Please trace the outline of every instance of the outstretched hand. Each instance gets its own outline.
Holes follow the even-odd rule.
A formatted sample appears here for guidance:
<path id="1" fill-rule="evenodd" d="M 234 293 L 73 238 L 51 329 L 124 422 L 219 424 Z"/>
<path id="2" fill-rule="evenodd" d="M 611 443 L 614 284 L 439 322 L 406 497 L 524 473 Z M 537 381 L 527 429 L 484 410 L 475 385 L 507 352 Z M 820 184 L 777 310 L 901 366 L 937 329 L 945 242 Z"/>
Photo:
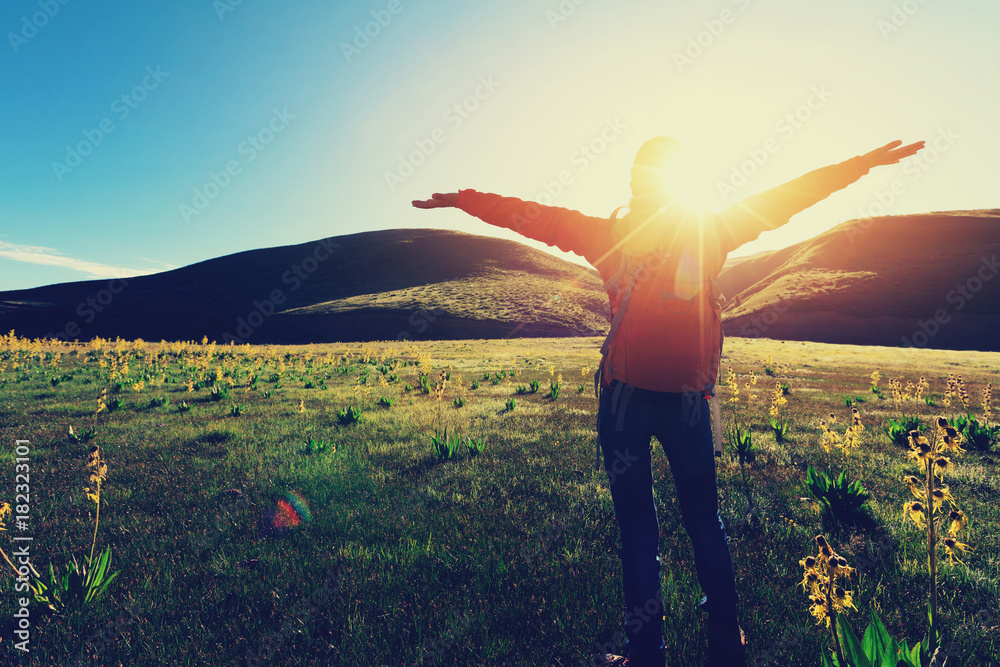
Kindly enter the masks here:
<path id="1" fill-rule="evenodd" d="M 921 141 L 905 146 L 900 147 L 903 141 L 897 140 L 885 145 L 862 156 L 870 168 L 883 165 L 896 164 L 902 159 L 913 155 L 924 147 L 925 142 Z"/>
<path id="2" fill-rule="evenodd" d="M 459 193 L 434 193 L 431 199 L 425 200 L 413 200 L 412 204 L 414 207 L 426 209 L 442 207 L 456 207 L 459 197 Z"/>

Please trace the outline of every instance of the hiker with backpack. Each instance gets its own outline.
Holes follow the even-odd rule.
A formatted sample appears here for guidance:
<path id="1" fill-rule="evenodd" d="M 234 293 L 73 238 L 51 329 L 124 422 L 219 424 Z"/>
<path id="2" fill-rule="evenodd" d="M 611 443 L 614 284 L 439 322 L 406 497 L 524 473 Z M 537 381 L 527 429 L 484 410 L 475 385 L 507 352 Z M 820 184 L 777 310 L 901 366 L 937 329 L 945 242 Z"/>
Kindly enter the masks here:
<path id="1" fill-rule="evenodd" d="M 684 526 L 692 542 L 698 581 L 706 597 L 710 666 L 746 665 L 746 641 L 737 616 L 737 594 L 732 558 L 718 508 L 715 461 L 721 439 L 717 399 L 713 400 L 721 359 L 723 337 L 721 319 L 723 299 L 714 285 L 728 254 L 767 231 L 783 226 L 792 216 L 861 178 L 876 166 L 894 164 L 922 149 L 924 141 L 904 146 L 897 140 L 863 155 L 810 172 L 783 185 L 749 197 L 717 213 L 686 208 L 665 178 L 681 144 L 670 137 L 656 137 L 641 145 L 631 170 L 629 212 L 619 219 L 617 210 L 608 218 L 593 217 L 571 210 L 468 189 L 411 202 L 418 208 L 456 207 L 489 223 L 583 256 L 599 272 L 610 300 L 611 323 L 594 383 L 599 402 L 597 417 L 597 462 L 603 457 L 620 532 L 625 610 L 626 657 L 602 655 L 603 664 L 618 667 L 664 667 L 663 612 L 658 551 L 659 529 L 653 497 L 651 461 L 653 435 L 661 443 L 672 473 Z M 711 422 L 715 421 L 715 448 Z"/>

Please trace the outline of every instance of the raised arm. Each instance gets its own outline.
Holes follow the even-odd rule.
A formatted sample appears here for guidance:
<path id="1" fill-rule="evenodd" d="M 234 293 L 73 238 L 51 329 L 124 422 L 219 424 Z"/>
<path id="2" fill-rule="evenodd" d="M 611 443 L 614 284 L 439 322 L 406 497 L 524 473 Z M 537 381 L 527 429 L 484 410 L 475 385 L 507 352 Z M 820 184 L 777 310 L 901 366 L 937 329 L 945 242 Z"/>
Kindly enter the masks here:
<path id="1" fill-rule="evenodd" d="M 430 200 L 416 200 L 411 203 L 418 208 L 456 207 L 490 224 L 515 231 L 522 235 L 582 256 L 594 266 L 604 256 L 611 244 L 611 223 L 609 219 L 595 218 L 570 209 L 543 205 L 528 201 L 468 189 L 455 193 L 435 193 Z"/>
<path id="2" fill-rule="evenodd" d="M 719 213 L 716 219 L 717 228 L 724 247 L 729 252 L 750 241 L 754 240 L 764 231 L 775 229 L 787 223 L 792 216 L 820 201 L 835 192 L 846 187 L 868 173 L 873 167 L 898 163 L 900 159 L 913 155 L 925 145 L 923 141 L 904 146 L 897 140 L 870 152 L 839 163 L 815 170 L 789 182 L 756 195 L 750 196 Z"/>

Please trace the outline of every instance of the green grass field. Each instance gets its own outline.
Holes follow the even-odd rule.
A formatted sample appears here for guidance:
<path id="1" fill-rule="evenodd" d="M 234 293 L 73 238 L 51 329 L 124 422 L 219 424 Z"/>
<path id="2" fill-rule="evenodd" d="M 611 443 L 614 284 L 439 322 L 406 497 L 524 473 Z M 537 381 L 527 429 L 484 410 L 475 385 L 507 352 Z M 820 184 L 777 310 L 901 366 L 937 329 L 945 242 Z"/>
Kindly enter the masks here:
<path id="1" fill-rule="evenodd" d="M 5 664 L 70 665 L 582 665 L 599 648 L 620 652 L 623 609 L 617 528 L 605 470 L 594 471 L 596 406 L 592 374 L 599 359 L 599 338 L 380 343 L 254 348 L 192 344 L 106 343 L 101 350 L 7 340 L 0 342 L 0 426 L 5 456 L 0 501 L 15 505 L 15 440 L 29 440 L 30 493 L 26 531 L 9 515 L 0 545 L 8 556 L 24 544 L 12 538 L 30 535 L 30 560 L 41 572 L 88 558 L 93 537 L 95 504 L 84 495 L 88 450 L 98 444 L 109 468 L 101 489 L 96 551 L 112 547 L 111 571 L 121 571 L 98 602 L 59 616 L 31 605 L 28 654 L 14 649 L 16 620 L 5 622 L 1 649 Z M 729 450 L 718 460 L 720 506 L 733 552 L 751 658 L 759 665 L 817 665 L 832 641 L 809 614 L 799 560 L 815 552 L 812 537 L 821 532 L 857 571 L 851 583 L 857 610 L 847 616 L 859 635 L 875 609 L 895 638 L 917 643 L 927 630 L 927 537 L 902 515 L 909 493 L 901 478 L 921 472 L 881 430 L 886 418 L 965 415 L 957 396 L 944 406 L 947 376 L 962 375 L 970 411 L 982 418 L 981 389 L 1000 378 L 1000 354 L 845 346 L 732 338 L 726 342 L 722 382 L 731 368 L 740 383 L 739 402 L 731 402 L 732 387 L 720 387 L 725 427 L 738 415 L 752 424 L 757 458 L 742 465 Z M 974 549 L 960 565 L 941 564 L 938 576 L 940 618 L 951 667 L 1000 665 L 1000 564 L 993 550 L 1000 536 L 1000 454 L 972 450 L 954 460 L 946 482 L 970 521 L 962 539 Z M 701 665 L 706 655 L 706 632 L 689 540 L 682 527 L 669 468 L 657 445 L 653 473 L 659 522 L 668 665 Z M 871 495 L 864 520 L 838 522 L 821 513 L 804 482 L 807 466 L 860 479 Z M 843 433 L 852 416 L 844 398 L 856 399 L 865 431 L 853 452 L 820 448 L 820 420 L 834 414 L 833 430 Z M 293 490 L 309 504 L 311 519 L 280 533 L 261 529 L 262 520 Z M 483 440 L 482 453 L 441 460 L 430 442 L 447 427 L 449 435 Z M 779 444 L 766 421 L 775 382 L 789 385 L 781 416 L 791 428 Z M 9 620 L 20 607 L 10 566 L 0 561 L 0 618 Z M 923 400 L 892 400 L 888 380 L 916 385 L 922 376 L 930 383 Z M 870 392 L 870 374 L 880 370 L 883 399 Z M 339 414 L 351 404 L 362 410 L 357 424 Z M 450 374 L 439 397 L 434 385 L 442 372 Z M 109 408 L 96 413 L 102 388 Z M 546 397 L 561 375 L 558 398 Z"/>

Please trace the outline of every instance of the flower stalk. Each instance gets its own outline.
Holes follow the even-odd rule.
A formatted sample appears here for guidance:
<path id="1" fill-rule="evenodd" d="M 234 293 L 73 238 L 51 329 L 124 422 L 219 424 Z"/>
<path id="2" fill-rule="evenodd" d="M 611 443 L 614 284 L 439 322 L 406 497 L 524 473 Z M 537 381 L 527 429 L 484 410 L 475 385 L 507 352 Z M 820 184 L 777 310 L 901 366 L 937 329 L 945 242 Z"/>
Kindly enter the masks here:
<path id="1" fill-rule="evenodd" d="M 817 556 L 810 556 L 800 561 L 804 569 L 804 577 L 801 583 L 811 599 L 810 614 L 817 619 L 817 624 L 825 622 L 831 634 L 839 665 L 847 665 L 841 644 L 842 640 L 837 631 L 837 615 L 849 609 L 856 609 L 852 601 L 853 592 L 846 590 L 837 583 L 841 579 L 848 580 L 854 571 L 848 564 L 847 560 L 834 551 L 823 535 L 817 535 L 814 540 L 818 548 Z"/>
<path id="2" fill-rule="evenodd" d="M 924 474 L 923 481 L 911 474 L 903 479 L 913 496 L 920 500 L 904 503 L 904 514 L 926 532 L 929 606 L 928 652 L 932 655 L 939 643 L 937 574 L 938 570 L 938 546 L 944 547 L 952 564 L 957 560 L 954 553 L 967 551 L 969 546 L 954 539 L 967 523 L 967 516 L 956 506 L 949 487 L 943 483 L 944 474 L 951 468 L 951 462 L 947 454 L 962 454 L 965 450 L 961 448 L 962 436 L 942 416 L 936 419 L 936 430 L 931 441 L 919 430 L 909 431 L 908 438 L 911 449 L 907 457 L 919 464 Z M 948 537 L 941 539 L 945 521 L 949 522 Z M 945 503 L 951 505 L 951 511 L 945 510 Z"/>

